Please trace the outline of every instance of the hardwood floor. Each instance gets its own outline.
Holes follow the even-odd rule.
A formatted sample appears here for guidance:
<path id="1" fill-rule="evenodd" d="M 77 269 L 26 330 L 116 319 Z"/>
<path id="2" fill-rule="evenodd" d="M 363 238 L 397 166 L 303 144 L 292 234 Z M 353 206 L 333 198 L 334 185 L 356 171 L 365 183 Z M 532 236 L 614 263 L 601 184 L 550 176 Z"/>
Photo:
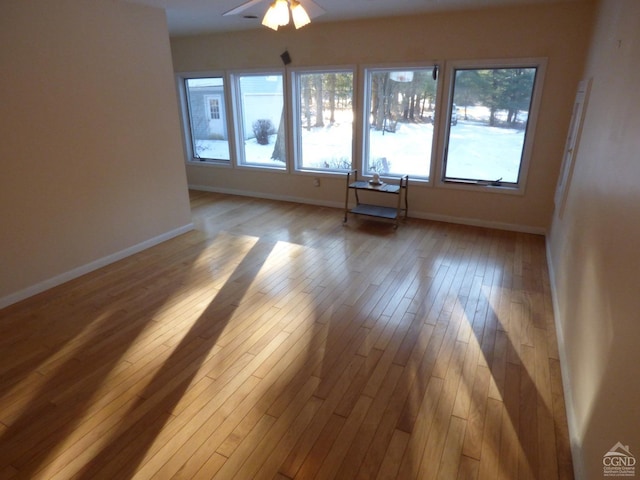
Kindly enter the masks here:
<path id="1" fill-rule="evenodd" d="M 89 479 L 440 479 L 565 479 L 573 477 L 543 237 L 410 219 L 394 231 L 391 225 L 352 217 L 344 227 L 340 210 L 198 192 L 190 193 L 196 230 L 0 311 L 0 478 Z"/>

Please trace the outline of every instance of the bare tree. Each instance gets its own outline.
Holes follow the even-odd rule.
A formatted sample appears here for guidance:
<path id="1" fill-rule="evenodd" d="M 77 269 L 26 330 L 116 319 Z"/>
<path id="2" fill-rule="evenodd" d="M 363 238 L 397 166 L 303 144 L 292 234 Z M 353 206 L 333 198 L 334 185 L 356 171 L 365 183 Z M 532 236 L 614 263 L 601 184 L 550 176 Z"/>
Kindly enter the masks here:
<path id="1" fill-rule="evenodd" d="M 335 122 L 336 95 L 336 75 L 332 73 L 328 75 L 328 92 L 329 96 L 330 118 L 330 124 L 334 124 Z"/>
<path id="2" fill-rule="evenodd" d="M 324 127 L 323 98 L 323 77 L 320 75 L 314 75 L 315 102 L 316 110 L 316 114 L 315 127 Z"/>
<path id="3" fill-rule="evenodd" d="M 285 162 L 286 160 L 286 152 L 285 129 L 284 127 L 285 123 L 285 110 L 283 105 L 280 121 L 278 128 L 276 140 L 273 151 L 271 157 L 274 160 Z"/>

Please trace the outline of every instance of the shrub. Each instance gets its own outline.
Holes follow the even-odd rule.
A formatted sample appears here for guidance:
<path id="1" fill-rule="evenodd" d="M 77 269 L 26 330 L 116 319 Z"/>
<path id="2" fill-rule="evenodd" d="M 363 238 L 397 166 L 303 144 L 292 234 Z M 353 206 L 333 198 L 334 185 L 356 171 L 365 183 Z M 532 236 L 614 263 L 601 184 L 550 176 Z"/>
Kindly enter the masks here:
<path id="1" fill-rule="evenodd" d="M 274 129 L 272 122 L 268 119 L 258 119 L 253 124 L 253 131 L 257 142 L 261 145 L 265 145 L 269 144 L 269 135 L 273 133 Z"/>
<path id="2" fill-rule="evenodd" d="M 345 157 L 336 158 L 335 156 L 330 159 L 327 159 L 323 161 L 322 167 L 328 169 L 351 170 L 351 162 L 349 158 Z"/>
<path id="3" fill-rule="evenodd" d="M 390 163 L 386 157 L 379 157 L 369 162 L 369 172 L 375 172 L 381 174 L 385 174 L 389 173 Z"/>

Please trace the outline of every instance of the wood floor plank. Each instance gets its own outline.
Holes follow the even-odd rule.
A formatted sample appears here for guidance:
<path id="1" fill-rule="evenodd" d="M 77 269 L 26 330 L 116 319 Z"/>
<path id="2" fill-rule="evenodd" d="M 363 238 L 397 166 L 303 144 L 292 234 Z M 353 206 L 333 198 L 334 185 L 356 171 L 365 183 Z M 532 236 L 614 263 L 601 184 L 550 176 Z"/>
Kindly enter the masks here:
<path id="1" fill-rule="evenodd" d="M 226 462 L 227 458 L 214 452 L 210 457 L 195 474 L 185 472 L 181 470 L 172 477 L 171 480 L 201 478 L 213 478 L 224 464 Z"/>
<path id="2" fill-rule="evenodd" d="M 444 380 L 442 391 L 440 396 L 432 425 L 423 454 L 423 458 L 420 467 L 418 478 L 432 478 L 437 477 L 440 464 L 443 454 L 448 431 L 451 420 L 456 394 L 458 390 L 464 358 L 466 351 L 466 344 L 458 342 L 457 348 L 454 348 L 447 374 Z"/>
<path id="3" fill-rule="evenodd" d="M 550 382 L 549 359 L 546 346 L 547 341 L 544 330 L 536 327 L 534 331 L 535 357 L 535 381 L 537 393 L 537 411 L 538 428 L 539 476 L 553 480 L 558 480 L 558 462 L 553 410 L 551 389 Z"/>
<path id="4" fill-rule="evenodd" d="M 382 390 L 380 394 L 376 395 L 369 409 L 368 413 L 356 435 L 337 473 L 338 478 L 355 478 L 361 468 L 362 464 L 367 458 L 367 453 L 376 434 L 379 433 L 384 437 L 384 432 L 380 432 L 383 415 L 386 410 L 396 386 L 401 376 L 403 367 L 393 365 L 388 371 L 382 384 Z M 376 465 L 372 468 L 376 471 L 380 465 Z M 386 450 L 386 443 L 382 451 Z M 378 458 L 372 459 L 377 462 Z M 366 464 L 363 468 L 367 468 Z"/>
<path id="5" fill-rule="evenodd" d="M 440 463 L 438 473 L 438 478 L 444 480 L 452 479 L 456 478 L 460 467 L 462 448 L 466 425 L 465 420 L 455 416 L 451 416 L 443 453 Z"/>
<path id="6" fill-rule="evenodd" d="M 483 479 L 497 478 L 500 465 L 500 442 L 501 428 L 500 428 L 503 411 L 501 402 L 491 398 L 487 399 L 486 415 L 482 440 L 482 450 L 480 458 L 480 462 L 478 478 Z"/>
<path id="7" fill-rule="evenodd" d="M 397 429 L 393 431 L 393 435 L 383 458 L 379 469 L 376 476 L 376 480 L 391 480 L 396 478 L 398 473 L 403 456 L 409 443 L 410 435 L 407 433 Z"/>
<path id="8" fill-rule="evenodd" d="M 463 448 L 463 454 L 471 458 L 480 460 L 482 445 L 482 433 L 484 429 L 485 416 L 490 379 L 490 372 L 485 366 L 478 366 L 474 380 L 472 390 L 470 401 L 470 411 L 468 417 L 468 421 Z"/>
<path id="9" fill-rule="evenodd" d="M 537 402 L 537 390 L 535 384 L 535 370 L 534 361 L 535 353 L 532 347 L 523 344 L 521 353 L 522 357 L 522 364 L 520 370 L 520 410 L 518 434 L 522 448 L 519 457 L 519 463 L 518 474 L 519 478 L 528 479 L 534 479 L 538 476 L 539 460 L 539 446 L 540 440 L 538 435 Z"/>
<path id="10" fill-rule="evenodd" d="M 277 420 L 269 430 L 257 443 L 255 450 L 246 459 L 240 469 L 233 469 L 235 478 L 241 479 L 252 478 L 269 478 L 276 474 L 280 463 L 285 460 L 294 444 L 302 433 L 323 401 L 312 396 L 313 392 L 318 385 L 319 379 L 311 376 L 309 380 L 301 389 L 286 410 Z M 230 478 L 223 475 L 224 469 L 217 473 L 222 478 Z"/>
<path id="11" fill-rule="evenodd" d="M 312 449 L 318 441 L 318 437 L 324 433 L 324 429 L 327 423 L 331 421 L 331 417 L 336 416 L 337 406 L 344 396 L 346 391 L 350 389 L 354 381 L 360 375 L 360 371 L 366 366 L 365 358 L 355 355 L 339 380 L 323 402 L 318 411 L 307 428 L 304 437 L 297 442 L 281 465 L 279 471 L 293 478 Z M 343 415 L 345 418 L 349 416 L 350 410 L 348 414 Z"/>
<path id="12" fill-rule="evenodd" d="M 416 419 L 415 426 L 412 430 L 408 445 L 406 449 L 399 469 L 397 478 L 406 479 L 416 479 L 422 463 L 422 459 L 436 414 L 437 406 L 441 396 L 443 387 L 443 380 L 437 377 L 431 377 L 425 390 L 420 407 L 416 415 Z"/>
<path id="13" fill-rule="evenodd" d="M 415 219 L 404 221 L 397 230 L 371 220 L 342 223 L 342 213 L 331 208 L 191 191 L 194 230 L 1 310 L 0 318 L 0 478 L 95 479 L 131 478 L 144 479 L 240 478 L 289 479 L 377 478 L 381 479 L 574 478 L 544 237 Z"/>
<path id="14" fill-rule="evenodd" d="M 143 472 L 147 471 L 151 477 L 165 478 L 174 477 L 191 478 L 198 471 L 210 462 L 211 455 L 209 451 L 203 458 L 202 451 L 198 449 L 201 445 L 206 445 L 212 432 L 216 429 L 229 417 L 234 414 L 237 405 L 246 399 L 249 394 L 259 385 L 260 379 L 251 376 L 209 417 L 191 425 L 187 425 L 167 439 L 165 443 L 149 453 L 150 460 L 138 471 L 138 476 L 142 476 Z M 179 433 L 186 436 L 180 438 Z"/>
<path id="15" fill-rule="evenodd" d="M 478 364 L 478 359 L 481 353 L 479 345 L 475 337 L 471 337 L 468 342 L 460 342 L 467 345 L 464 363 L 462 369 L 461 375 L 462 375 L 455 401 L 453 411 L 453 415 L 464 419 L 468 419 L 473 399 L 473 388 L 478 368 L 480 368 Z"/>
<path id="16" fill-rule="evenodd" d="M 417 367 L 417 377 L 422 380 L 416 383 L 416 387 L 412 393 L 407 399 L 399 418 L 397 428 L 410 433 L 414 430 L 424 398 L 428 386 L 431 382 L 433 369 L 446 331 L 448 326 L 446 322 L 440 322 L 433 329 L 433 333 L 429 335 L 427 347 L 427 352 Z"/>
<path id="17" fill-rule="evenodd" d="M 351 414 L 347 419 L 339 433 L 329 452 L 326 456 L 319 470 L 314 478 L 320 480 L 337 478 L 337 473 L 343 461 L 347 455 L 349 449 L 357 435 L 362 423 L 366 418 L 372 402 L 371 398 L 363 395 L 359 399 L 354 408 Z"/>
<path id="18" fill-rule="evenodd" d="M 277 419 L 268 415 L 264 415 L 258 421 L 248 434 L 240 441 L 238 446 L 233 453 L 216 473 L 213 478 L 226 479 L 233 478 L 236 472 L 242 467 L 249 456 L 254 452 L 262 438 L 268 433 L 272 426 L 276 423 Z"/>
<path id="19" fill-rule="evenodd" d="M 159 436 L 155 443 L 158 447 L 149 451 L 143 465 L 136 473 L 137 478 L 171 477 L 181 465 L 189 459 L 194 448 L 208 438 L 208 432 L 221 422 L 219 411 L 228 405 L 233 405 L 243 400 L 249 392 L 255 388 L 260 380 L 250 376 L 245 380 L 245 376 L 238 376 L 234 381 L 218 387 L 219 392 L 212 391 L 204 392 L 201 398 L 210 400 L 194 408 L 197 414 L 180 425 L 180 421 L 175 421 L 176 426 L 164 436 Z"/>
<path id="20" fill-rule="evenodd" d="M 505 388 L 503 396 L 503 402 L 504 408 L 503 412 L 500 439 L 500 466 L 498 474 L 498 480 L 510 480 L 518 469 L 518 460 L 521 454 L 521 449 L 518 434 L 518 428 L 520 420 L 520 404 L 519 400 L 520 390 L 520 367 L 511 363 L 507 363 L 505 377 Z"/>
<path id="21" fill-rule="evenodd" d="M 480 462 L 476 459 L 462 455 L 460 459 L 460 463 L 458 473 L 457 480 L 474 480 L 478 478 L 479 470 L 479 466 Z"/>
<path id="22" fill-rule="evenodd" d="M 300 465 L 290 465 L 285 463 L 283 467 L 288 473 L 286 478 L 295 478 L 299 480 L 314 478 L 322 466 L 334 443 L 343 429 L 347 418 L 337 415 L 331 415 L 322 426 L 324 427 L 307 453 L 308 453 Z"/>

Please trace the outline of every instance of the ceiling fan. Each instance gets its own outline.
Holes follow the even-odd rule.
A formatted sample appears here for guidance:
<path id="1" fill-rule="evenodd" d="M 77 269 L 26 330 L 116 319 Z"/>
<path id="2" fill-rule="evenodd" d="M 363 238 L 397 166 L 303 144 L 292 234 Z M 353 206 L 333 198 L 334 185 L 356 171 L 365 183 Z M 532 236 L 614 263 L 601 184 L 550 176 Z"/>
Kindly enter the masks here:
<path id="1" fill-rule="evenodd" d="M 312 0 L 272 0 L 267 10 L 263 19 L 262 24 L 277 31 L 279 26 L 283 26 L 289 24 L 289 12 L 291 12 L 295 27 L 299 28 L 309 23 L 312 19 L 324 14 L 325 10 Z M 255 5 L 268 2 L 266 0 L 248 0 L 240 5 L 224 13 L 223 16 L 228 16 L 239 15 Z"/>

